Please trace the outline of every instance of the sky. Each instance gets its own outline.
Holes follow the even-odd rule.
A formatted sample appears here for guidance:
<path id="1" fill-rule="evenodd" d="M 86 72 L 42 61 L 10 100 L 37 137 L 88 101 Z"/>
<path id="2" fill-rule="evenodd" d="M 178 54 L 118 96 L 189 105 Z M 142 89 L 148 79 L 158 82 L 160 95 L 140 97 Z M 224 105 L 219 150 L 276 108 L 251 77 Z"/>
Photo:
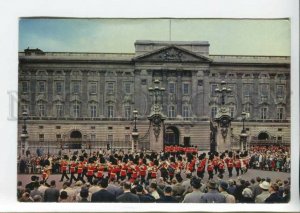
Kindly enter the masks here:
<path id="1" fill-rule="evenodd" d="M 27 18 L 25 19 L 19 19 L 19 51 L 22 51 L 28 47 L 33 48 L 38 48 L 48 52 L 96 52 L 119 53 L 134 53 L 134 41 L 139 40 L 182 41 L 208 41 L 210 44 L 210 55 L 269 55 L 290 56 L 290 21 L 286 19 L 67 19 Z"/>

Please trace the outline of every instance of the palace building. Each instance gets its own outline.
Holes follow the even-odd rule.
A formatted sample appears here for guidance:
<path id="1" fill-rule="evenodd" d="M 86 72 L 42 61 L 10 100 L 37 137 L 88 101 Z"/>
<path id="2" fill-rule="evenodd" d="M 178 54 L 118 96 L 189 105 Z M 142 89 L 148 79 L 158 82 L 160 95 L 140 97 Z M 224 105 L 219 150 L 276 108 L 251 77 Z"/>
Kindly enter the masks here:
<path id="1" fill-rule="evenodd" d="M 19 53 L 19 73 L 18 108 L 19 118 L 18 139 L 21 140 L 23 120 L 22 112 L 27 111 L 26 123 L 28 132 L 27 147 L 34 150 L 39 147 L 44 147 L 52 150 L 59 149 L 63 147 L 95 149 L 100 147 L 127 148 L 131 146 L 132 136 L 131 134 L 134 126 L 133 109 L 138 111 L 136 126 L 139 133 L 139 137 L 137 145 L 139 149 L 149 149 L 151 143 L 149 131 L 150 127 L 148 117 L 151 113 L 151 108 L 154 102 L 154 95 L 149 91 L 149 87 L 154 87 L 154 80 L 159 80 L 159 86 L 165 88 L 164 92 L 156 97 L 158 102 L 162 104 L 162 112 L 165 117 L 163 129 L 165 144 L 197 145 L 200 150 L 209 150 L 210 144 L 210 122 L 216 115 L 221 104 L 220 95 L 214 90 L 221 87 L 221 82 L 225 81 L 227 87 L 231 89 L 231 93 L 226 94 L 225 104 L 228 108 L 232 118 L 229 137 L 230 145 L 233 149 L 239 146 L 242 127 L 241 113 L 246 111 L 247 115 L 244 125 L 248 135 L 248 145 L 263 144 L 290 144 L 290 56 L 209 55 L 209 42 L 203 41 L 180 42 L 170 41 L 149 41 L 137 40 L 135 44 L 135 53 L 96 53 L 74 52 L 45 52 L 39 49 L 27 49 Z"/>

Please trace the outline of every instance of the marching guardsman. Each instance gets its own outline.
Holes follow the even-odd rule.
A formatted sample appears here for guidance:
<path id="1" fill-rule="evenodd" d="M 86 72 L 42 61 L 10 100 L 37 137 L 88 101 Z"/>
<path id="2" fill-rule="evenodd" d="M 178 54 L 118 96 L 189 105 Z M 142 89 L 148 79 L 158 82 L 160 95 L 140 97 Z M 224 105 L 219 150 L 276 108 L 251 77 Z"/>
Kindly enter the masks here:
<path id="1" fill-rule="evenodd" d="M 236 158 L 234 161 L 234 165 L 236 172 L 237 176 L 239 176 L 239 172 L 241 168 L 241 162 L 238 154 L 237 153 Z"/>
<path id="2" fill-rule="evenodd" d="M 134 170 L 133 168 L 131 177 L 129 181 L 132 183 L 138 178 L 138 170 L 137 172 L 135 168 Z"/>
<path id="3" fill-rule="evenodd" d="M 64 177 L 68 178 L 66 179 L 69 180 L 69 178 L 67 174 L 67 172 L 68 162 L 66 160 L 62 159 L 61 162 L 61 166 L 60 164 L 61 168 L 62 175 L 60 181 L 61 182 L 63 182 Z"/>
<path id="4" fill-rule="evenodd" d="M 229 177 L 232 177 L 232 172 L 234 164 L 234 161 L 232 157 L 232 152 L 230 152 L 229 151 L 228 156 L 226 159 L 227 168 L 229 173 Z"/>
<path id="5" fill-rule="evenodd" d="M 218 172 L 218 166 L 219 160 L 218 153 L 216 153 L 212 161 L 212 162 L 214 169 L 216 175 Z"/>
<path id="6" fill-rule="evenodd" d="M 76 170 L 77 163 L 75 161 L 71 161 L 70 166 L 70 175 L 71 173 L 70 183 L 72 184 L 73 179 L 75 181 L 77 181 L 77 179 L 74 174 L 75 174 Z"/>
<path id="7" fill-rule="evenodd" d="M 100 163 L 97 167 L 97 173 L 96 177 L 99 181 L 100 180 L 103 178 L 104 174 L 104 166 L 101 164 Z"/>
<path id="8" fill-rule="evenodd" d="M 83 166 L 84 168 L 83 162 L 79 162 L 77 166 L 77 181 L 80 180 L 84 183 L 85 183 L 84 179 L 83 178 Z"/>
<path id="9" fill-rule="evenodd" d="M 147 172 L 146 159 L 143 159 L 142 163 L 139 168 L 140 172 L 141 180 L 142 185 L 145 181 L 146 173 Z"/>
<path id="10" fill-rule="evenodd" d="M 131 176 L 133 172 L 132 170 L 133 170 L 132 166 L 132 162 L 130 160 L 127 165 L 127 176 L 129 181 L 131 178 Z"/>
<path id="11" fill-rule="evenodd" d="M 157 177 L 157 173 L 158 169 L 156 165 L 155 164 L 152 168 L 151 173 L 151 179 L 156 179 Z"/>
<path id="12" fill-rule="evenodd" d="M 203 179 L 205 171 L 206 164 L 206 160 L 205 155 L 204 156 L 203 154 L 199 156 L 199 164 L 197 170 L 197 176 L 202 179 Z"/>
<path id="13" fill-rule="evenodd" d="M 213 170 L 214 172 L 213 158 L 215 157 L 211 156 L 210 156 L 208 161 L 207 170 L 207 171 L 209 175 L 209 180 L 212 179 L 213 179 L 214 174 Z"/>
<path id="14" fill-rule="evenodd" d="M 126 178 L 127 172 L 127 166 L 124 162 L 121 167 L 120 176 L 120 178 L 123 182 Z"/>
<path id="15" fill-rule="evenodd" d="M 168 167 L 168 171 L 170 179 L 171 180 L 174 178 L 175 172 L 177 168 L 177 166 L 175 162 L 171 162 L 169 166 Z"/>
<path id="16" fill-rule="evenodd" d="M 90 163 L 89 162 L 87 169 L 87 179 L 90 184 L 92 184 L 92 182 L 94 174 L 94 166 Z"/>
<path id="17" fill-rule="evenodd" d="M 224 157 L 225 156 L 221 155 L 219 160 L 218 165 L 219 174 L 222 175 L 223 175 L 223 174 L 225 170 L 225 163 L 223 159 Z"/>

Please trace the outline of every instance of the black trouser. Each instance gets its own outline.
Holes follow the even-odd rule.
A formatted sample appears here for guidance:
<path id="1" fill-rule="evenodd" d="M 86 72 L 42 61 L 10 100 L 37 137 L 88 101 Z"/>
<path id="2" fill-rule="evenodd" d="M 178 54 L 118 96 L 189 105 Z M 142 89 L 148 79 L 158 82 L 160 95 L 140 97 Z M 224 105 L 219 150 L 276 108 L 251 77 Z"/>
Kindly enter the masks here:
<path id="1" fill-rule="evenodd" d="M 128 180 L 132 179 L 131 178 L 132 173 L 127 173 Z"/>
<path id="2" fill-rule="evenodd" d="M 234 168 L 236 169 L 237 176 L 239 176 L 239 174 L 240 168 L 236 168 L 238 167 Z"/>
<path id="3" fill-rule="evenodd" d="M 214 166 L 215 175 L 216 174 L 218 173 L 218 166 Z"/>
<path id="4" fill-rule="evenodd" d="M 145 183 L 145 175 L 142 176 L 141 174 L 141 184 Z"/>
<path id="5" fill-rule="evenodd" d="M 232 172 L 233 168 L 232 167 L 228 167 L 229 177 L 232 177 Z"/>
<path id="6" fill-rule="evenodd" d="M 120 176 L 120 178 L 123 182 L 126 178 L 126 176 Z"/>
<path id="7" fill-rule="evenodd" d="M 71 184 L 72 182 L 72 180 L 77 181 L 77 179 L 74 174 L 76 173 L 71 173 L 70 182 Z"/>
<path id="8" fill-rule="evenodd" d="M 151 179 L 151 172 L 148 172 L 147 176 L 147 180 Z"/>
<path id="9" fill-rule="evenodd" d="M 202 179 L 203 179 L 204 175 L 204 171 L 197 171 L 197 176 Z"/>
<path id="10" fill-rule="evenodd" d="M 90 184 L 92 184 L 93 176 L 94 175 L 89 175 L 88 174 L 87 179 Z"/>
<path id="11" fill-rule="evenodd" d="M 78 173 L 77 179 L 78 180 L 76 181 L 81 180 L 84 184 L 85 182 L 83 178 L 83 173 Z"/>
<path id="12" fill-rule="evenodd" d="M 213 179 L 214 173 L 213 175 L 213 171 L 208 171 L 209 176 L 209 180 L 212 179 Z"/>
<path id="13" fill-rule="evenodd" d="M 60 182 L 61 180 L 62 182 L 65 176 L 68 181 L 69 179 L 69 178 L 66 172 L 67 171 L 63 171 L 62 174 Z"/>
<path id="14" fill-rule="evenodd" d="M 219 173 L 220 175 L 224 173 L 224 169 L 219 169 Z"/>

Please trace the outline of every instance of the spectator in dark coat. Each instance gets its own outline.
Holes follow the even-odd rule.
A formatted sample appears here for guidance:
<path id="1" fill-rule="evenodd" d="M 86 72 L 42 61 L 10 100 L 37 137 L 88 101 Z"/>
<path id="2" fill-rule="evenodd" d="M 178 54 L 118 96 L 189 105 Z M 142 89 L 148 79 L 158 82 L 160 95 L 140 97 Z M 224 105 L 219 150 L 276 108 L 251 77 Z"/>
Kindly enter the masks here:
<path id="1" fill-rule="evenodd" d="M 290 200 L 290 187 L 288 186 L 287 185 L 284 189 L 282 200 L 283 203 L 288 203 Z"/>
<path id="2" fill-rule="evenodd" d="M 151 203 L 155 202 L 155 198 L 151 195 L 144 189 L 142 185 L 140 185 L 140 184 L 136 186 L 136 194 L 137 194 L 139 198 L 141 203 Z"/>
<path id="3" fill-rule="evenodd" d="M 140 201 L 139 196 L 135 194 L 130 191 L 131 189 L 131 184 L 130 182 L 126 182 L 123 187 L 124 193 L 117 197 L 117 202 L 128 203 L 139 203 Z"/>
<path id="4" fill-rule="evenodd" d="M 269 189 L 270 195 L 265 201 L 265 203 L 280 203 L 282 202 L 282 198 L 279 194 L 278 192 L 279 188 L 277 184 L 276 183 L 272 183 L 274 184 L 271 184 Z"/>
<path id="5" fill-rule="evenodd" d="M 100 183 L 100 187 L 101 189 L 97 192 L 93 193 L 91 198 L 91 202 L 116 202 L 116 198 L 112 193 L 108 192 L 106 188 L 107 188 L 108 184 L 108 180 L 107 178 L 103 178 Z"/>
<path id="6" fill-rule="evenodd" d="M 60 194 L 58 189 L 56 189 L 56 184 L 55 180 L 53 180 L 50 182 L 50 186 L 49 188 L 45 190 L 44 197 L 44 201 L 47 202 L 58 202 L 58 201 Z"/>
<path id="7" fill-rule="evenodd" d="M 172 188 L 170 186 L 166 186 L 164 190 L 164 196 L 157 200 L 157 203 L 178 203 L 178 200 L 174 197 L 172 195 Z"/>
<path id="8" fill-rule="evenodd" d="M 214 180 L 210 180 L 208 184 L 208 192 L 201 196 L 201 203 L 226 203 L 226 200 L 224 195 L 220 194 L 218 190 L 217 189 L 217 184 Z"/>
<path id="9" fill-rule="evenodd" d="M 31 192 L 33 190 L 35 185 L 36 185 L 37 180 L 38 182 L 37 178 L 38 180 L 37 176 L 33 175 L 32 177 L 31 175 L 31 182 L 26 185 L 25 188 L 30 190 Z"/>

